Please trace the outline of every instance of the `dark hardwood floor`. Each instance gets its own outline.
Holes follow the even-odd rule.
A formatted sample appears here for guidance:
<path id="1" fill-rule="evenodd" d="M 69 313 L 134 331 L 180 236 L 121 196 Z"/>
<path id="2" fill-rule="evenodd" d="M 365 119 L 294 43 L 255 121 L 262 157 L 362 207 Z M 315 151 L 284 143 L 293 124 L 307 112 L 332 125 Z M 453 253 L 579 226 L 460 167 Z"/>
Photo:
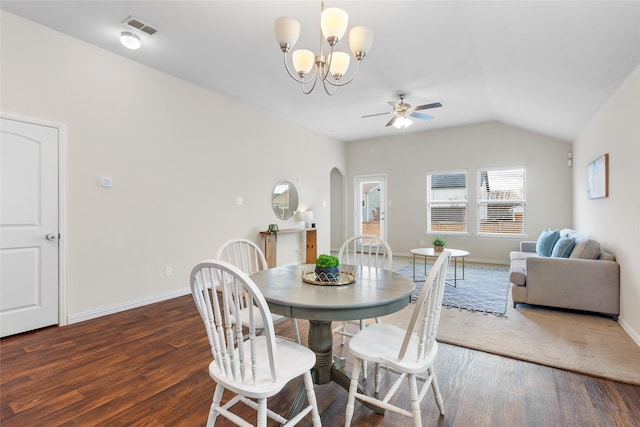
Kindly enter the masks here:
<path id="1" fill-rule="evenodd" d="M 1 427 L 24 426 L 125 426 L 197 426 L 205 424 L 214 388 L 206 369 L 211 357 L 204 328 L 190 295 L 65 327 L 52 327 L 0 340 L 0 423 Z M 640 426 L 640 387 L 590 377 L 458 347 L 442 344 L 435 367 L 445 402 L 446 416 L 440 417 L 431 393 L 427 395 L 422 406 L 423 424 L 430 426 Z M 343 426 L 347 392 L 333 384 L 317 386 L 317 396 L 324 426 Z M 377 415 L 357 403 L 353 426 L 410 426 L 409 419 L 390 413 L 385 416 Z M 270 407 L 284 414 L 301 383 L 296 381 L 287 386 L 279 396 L 270 400 Z M 275 331 L 291 337 L 290 323 L 284 321 Z M 307 323 L 299 319 L 300 332 L 306 342 Z M 336 354 L 347 353 L 336 337 L 335 350 Z M 404 392 L 397 397 L 399 402 L 408 403 Z M 248 410 L 242 413 L 252 420 Z M 222 419 L 219 425 L 230 425 Z M 310 425 L 308 418 L 303 425 Z"/>

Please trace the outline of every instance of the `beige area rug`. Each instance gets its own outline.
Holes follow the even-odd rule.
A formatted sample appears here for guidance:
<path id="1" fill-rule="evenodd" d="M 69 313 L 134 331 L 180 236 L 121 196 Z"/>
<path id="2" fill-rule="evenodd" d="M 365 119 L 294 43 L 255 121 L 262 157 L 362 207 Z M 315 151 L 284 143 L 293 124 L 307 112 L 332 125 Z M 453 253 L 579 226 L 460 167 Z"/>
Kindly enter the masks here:
<path id="1" fill-rule="evenodd" d="M 518 310 L 514 308 L 509 294 L 506 318 L 463 310 L 443 307 L 437 337 L 438 341 L 464 347 L 597 377 L 633 384 L 640 385 L 640 349 L 618 323 L 609 318 L 591 315 L 579 314 L 524 305 L 518 305 Z M 415 304 L 411 305 L 400 312 L 384 317 L 381 321 L 405 328 Z"/>

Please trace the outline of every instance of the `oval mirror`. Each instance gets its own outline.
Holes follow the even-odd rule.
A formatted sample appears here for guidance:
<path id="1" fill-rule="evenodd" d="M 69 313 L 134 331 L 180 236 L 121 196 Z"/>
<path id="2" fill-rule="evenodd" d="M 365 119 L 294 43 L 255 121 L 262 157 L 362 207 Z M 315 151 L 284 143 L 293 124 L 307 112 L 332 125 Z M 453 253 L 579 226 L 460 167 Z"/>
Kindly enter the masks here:
<path id="1" fill-rule="evenodd" d="M 272 204 L 274 212 L 279 219 L 284 220 L 290 219 L 294 214 L 298 207 L 298 194 L 296 188 L 290 181 L 283 180 L 276 183 L 272 195 Z"/>

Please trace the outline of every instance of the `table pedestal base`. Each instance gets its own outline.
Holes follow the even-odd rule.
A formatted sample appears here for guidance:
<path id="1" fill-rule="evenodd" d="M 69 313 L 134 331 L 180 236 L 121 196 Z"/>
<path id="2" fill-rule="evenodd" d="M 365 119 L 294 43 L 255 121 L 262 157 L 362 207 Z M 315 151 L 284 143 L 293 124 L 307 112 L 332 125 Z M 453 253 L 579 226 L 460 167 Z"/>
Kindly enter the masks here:
<path id="1" fill-rule="evenodd" d="M 309 320 L 308 346 L 316 355 L 316 363 L 312 371 L 312 376 L 315 384 L 321 385 L 333 382 L 339 385 L 348 392 L 349 390 L 351 378 L 349 374 L 342 369 L 345 362 L 341 359 L 334 361 L 333 350 L 333 334 L 331 321 L 323 321 Z M 306 402 L 306 391 L 303 385 L 298 392 L 292 404 L 292 406 L 286 418 L 290 419 L 301 411 Z M 367 402 L 358 401 L 363 405 L 378 414 L 384 415 L 386 410 Z M 363 387 L 358 384 L 358 393 L 367 394 Z"/>

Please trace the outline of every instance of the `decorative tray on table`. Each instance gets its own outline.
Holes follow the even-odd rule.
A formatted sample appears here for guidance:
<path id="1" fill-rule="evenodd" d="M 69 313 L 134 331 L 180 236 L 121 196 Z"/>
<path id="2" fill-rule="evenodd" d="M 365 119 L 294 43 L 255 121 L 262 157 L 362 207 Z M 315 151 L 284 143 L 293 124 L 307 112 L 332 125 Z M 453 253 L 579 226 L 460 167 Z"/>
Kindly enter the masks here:
<path id="1" fill-rule="evenodd" d="M 354 283 L 356 279 L 356 272 L 357 270 L 355 265 L 340 265 L 338 274 L 322 273 L 316 273 L 315 268 L 316 268 L 315 264 L 305 264 L 302 269 L 302 280 L 307 283 L 316 285 L 327 286 L 340 286 Z"/>

